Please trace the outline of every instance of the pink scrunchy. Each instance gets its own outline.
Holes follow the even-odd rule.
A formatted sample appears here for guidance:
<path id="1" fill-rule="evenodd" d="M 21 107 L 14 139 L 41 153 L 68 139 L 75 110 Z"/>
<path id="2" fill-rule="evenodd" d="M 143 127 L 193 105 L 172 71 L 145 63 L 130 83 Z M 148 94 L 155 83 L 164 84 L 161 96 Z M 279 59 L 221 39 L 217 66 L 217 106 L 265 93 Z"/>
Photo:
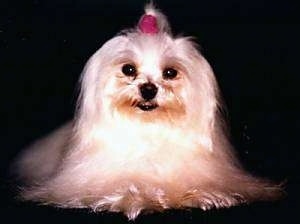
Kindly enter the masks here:
<path id="1" fill-rule="evenodd" d="M 139 29 L 144 33 L 151 34 L 155 34 L 159 32 L 158 26 L 157 25 L 157 21 L 156 17 L 155 17 L 151 15 L 144 15 L 141 19 L 138 25 Z"/>

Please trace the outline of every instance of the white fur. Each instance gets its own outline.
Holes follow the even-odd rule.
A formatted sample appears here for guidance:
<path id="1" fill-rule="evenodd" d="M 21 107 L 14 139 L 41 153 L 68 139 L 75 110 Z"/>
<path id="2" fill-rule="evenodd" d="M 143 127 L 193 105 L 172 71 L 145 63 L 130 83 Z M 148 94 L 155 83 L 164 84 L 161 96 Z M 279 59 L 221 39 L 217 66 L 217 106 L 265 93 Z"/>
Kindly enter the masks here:
<path id="1" fill-rule="evenodd" d="M 63 207 L 89 207 L 96 211 L 108 210 L 125 213 L 130 219 L 134 219 L 141 211 L 159 211 L 171 208 L 196 207 L 203 209 L 226 207 L 243 202 L 276 198 L 280 193 L 280 188 L 264 180 L 255 178 L 245 172 L 238 163 L 225 136 L 222 122 L 219 116 L 220 103 L 217 85 L 213 72 L 208 63 L 196 49 L 194 44 L 188 37 L 175 38 L 171 36 L 166 17 L 151 6 L 147 6 L 146 12 L 156 16 L 160 25 L 160 33 L 153 35 L 145 34 L 135 29 L 115 37 L 103 45 L 90 59 L 85 67 L 81 79 L 81 92 L 75 119 L 50 136 L 23 153 L 17 164 L 18 175 L 27 183 L 21 192 L 22 198 Z M 139 85 L 150 81 L 159 88 L 155 100 L 160 107 L 152 111 L 143 111 L 133 105 L 136 100 L 140 100 Z M 137 67 L 139 75 L 135 78 L 128 78 L 121 73 L 123 63 L 134 63 Z M 167 66 L 176 67 L 179 73 L 175 80 L 163 80 L 161 71 Z"/>

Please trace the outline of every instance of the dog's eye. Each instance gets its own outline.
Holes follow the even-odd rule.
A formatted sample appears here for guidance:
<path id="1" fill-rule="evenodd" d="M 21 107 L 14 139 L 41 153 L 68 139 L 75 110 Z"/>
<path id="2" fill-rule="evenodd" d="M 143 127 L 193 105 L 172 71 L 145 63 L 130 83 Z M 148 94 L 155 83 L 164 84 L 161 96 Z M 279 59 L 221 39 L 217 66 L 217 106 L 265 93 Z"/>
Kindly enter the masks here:
<path id="1" fill-rule="evenodd" d="M 127 76 L 135 76 L 137 75 L 137 71 L 135 66 L 131 64 L 125 64 L 124 66 L 123 64 L 122 70 L 123 74 Z"/>
<path id="2" fill-rule="evenodd" d="M 172 68 L 166 68 L 165 70 L 164 68 L 163 75 L 162 73 L 164 79 L 174 79 L 177 75 L 178 72 L 176 72 L 178 71 Z"/>

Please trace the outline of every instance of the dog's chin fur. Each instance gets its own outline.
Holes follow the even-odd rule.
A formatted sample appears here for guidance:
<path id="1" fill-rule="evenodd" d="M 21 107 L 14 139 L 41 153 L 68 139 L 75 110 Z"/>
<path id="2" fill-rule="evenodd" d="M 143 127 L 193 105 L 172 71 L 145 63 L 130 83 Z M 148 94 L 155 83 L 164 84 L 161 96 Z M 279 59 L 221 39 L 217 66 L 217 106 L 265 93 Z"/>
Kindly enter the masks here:
<path id="1" fill-rule="evenodd" d="M 134 219 L 141 211 L 160 211 L 171 208 L 198 207 L 204 210 L 212 208 L 227 207 L 245 202 L 274 199 L 282 193 L 280 187 L 265 180 L 253 177 L 242 169 L 235 157 L 224 133 L 226 131 L 219 116 L 220 103 L 216 82 L 210 66 L 197 50 L 189 38 L 174 38 L 170 33 L 166 18 L 158 11 L 151 6 L 146 8 L 146 12 L 155 15 L 159 21 L 160 33 L 153 35 L 145 34 L 136 29 L 126 31 L 110 40 L 91 57 L 84 70 L 81 80 L 81 90 L 76 116 L 73 120 L 49 136 L 37 142 L 21 155 L 15 167 L 20 177 L 25 183 L 20 195 L 25 199 L 63 207 L 87 207 L 97 211 L 105 210 L 125 213 L 130 219 Z M 138 91 L 139 85 L 151 81 L 159 88 L 156 97 L 151 101 L 144 102 Z M 125 77 L 120 68 L 126 63 L 136 64 L 138 71 L 137 77 Z M 172 67 L 178 69 L 178 76 L 173 80 L 164 80 L 161 74 L 164 67 Z M 145 103 L 152 109 L 146 110 L 141 109 L 141 103 Z"/>

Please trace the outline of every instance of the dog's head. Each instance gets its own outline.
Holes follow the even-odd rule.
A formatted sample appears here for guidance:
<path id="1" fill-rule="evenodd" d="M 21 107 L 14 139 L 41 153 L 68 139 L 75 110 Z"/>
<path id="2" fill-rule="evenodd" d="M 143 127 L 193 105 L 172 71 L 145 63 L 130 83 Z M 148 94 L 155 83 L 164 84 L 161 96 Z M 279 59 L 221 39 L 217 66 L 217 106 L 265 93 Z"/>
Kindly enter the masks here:
<path id="1" fill-rule="evenodd" d="M 170 29 L 165 16 L 151 6 L 147 6 L 145 12 L 140 20 L 137 27 L 123 32 L 106 43 L 93 55 L 87 64 L 82 75 L 81 92 L 79 103 L 79 120 L 94 125 L 100 124 L 103 120 L 115 122 L 117 118 L 125 119 L 133 121 L 181 126 L 190 129 L 197 129 L 198 132 L 207 134 L 212 131 L 217 103 L 217 87 L 213 73 L 208 63 L 198 51 L 191 38 L 183 37 L 175 37 L 170 33 Z"/>

